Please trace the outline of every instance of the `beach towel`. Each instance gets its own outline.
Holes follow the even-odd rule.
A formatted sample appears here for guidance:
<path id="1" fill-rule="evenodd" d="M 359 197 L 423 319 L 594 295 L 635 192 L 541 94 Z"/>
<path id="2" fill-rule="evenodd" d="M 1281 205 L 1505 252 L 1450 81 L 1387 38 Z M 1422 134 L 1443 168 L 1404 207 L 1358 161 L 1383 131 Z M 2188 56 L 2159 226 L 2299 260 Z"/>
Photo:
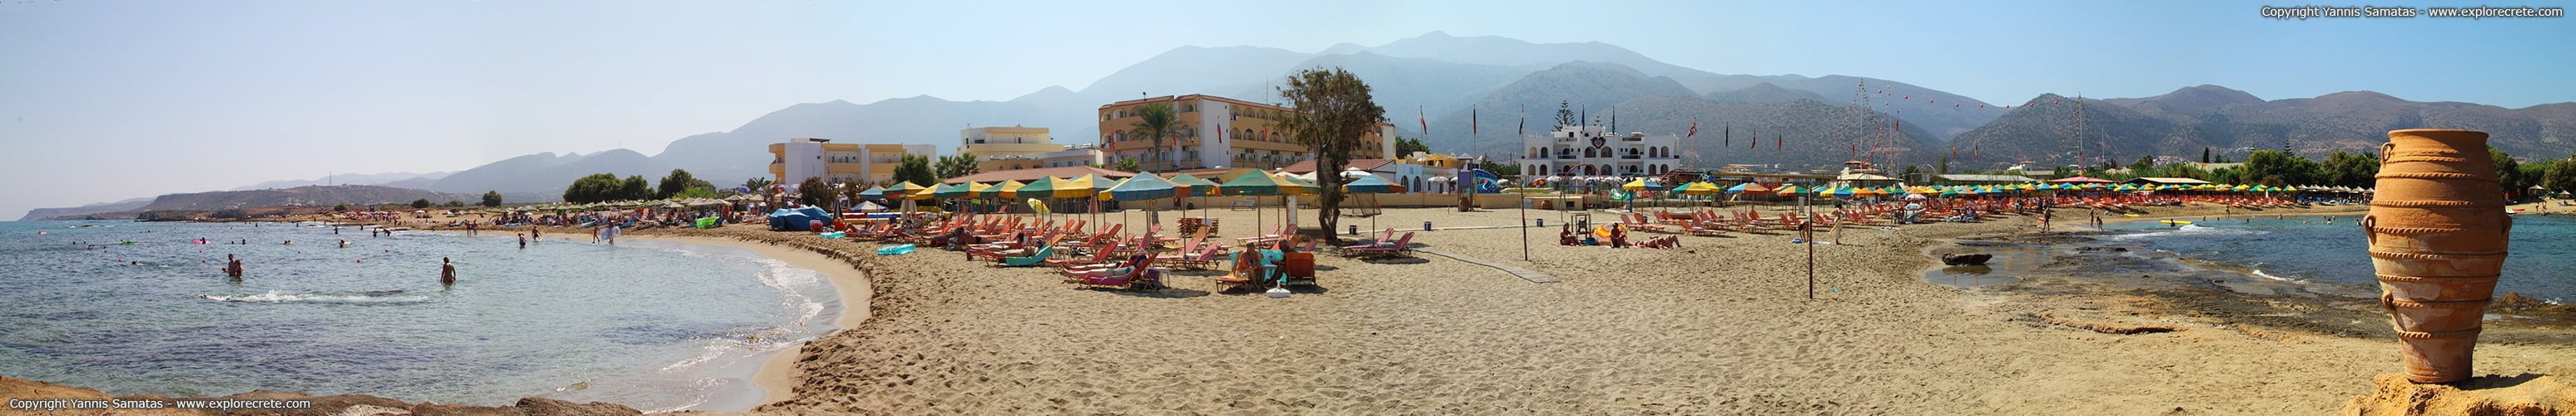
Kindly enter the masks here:
<path id="1" fill-rule="evenodd" d="M 899 255 L 911 253 L 916 249 L 915 245 L 911 244 L 904 244 L 902 245 L 890 246 L 877 249 L 876 253 L 880 255 Z"/>

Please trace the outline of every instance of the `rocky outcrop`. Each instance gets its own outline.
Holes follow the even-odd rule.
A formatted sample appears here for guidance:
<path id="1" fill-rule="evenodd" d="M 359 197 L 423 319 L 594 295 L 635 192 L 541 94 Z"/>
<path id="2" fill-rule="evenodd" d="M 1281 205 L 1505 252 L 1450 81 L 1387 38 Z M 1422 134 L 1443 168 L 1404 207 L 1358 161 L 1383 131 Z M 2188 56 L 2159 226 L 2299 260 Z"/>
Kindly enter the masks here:
<path id="1" fill-rule="evenodd" d="M 2576 415 L 2576 387 L 2549 376 L 2530 374 L 2509 377 L 2491 376 L 2475 377 L 2461 382 L 2446 384 L 2420 384 L 2409 381 L 2405 374 L 2382 374 L 2373 378 L 2377 388 L 2371 395 L 2351 398 L 2339 415 Z"/>
<path id="2" fill-rule="evenodd" d="M 0 398 L 24 400 L 51 399 L 94 400 L 116 399 L 131 400 L 311 400 L 312 407 L 296 409 L 260 409 L 249 413 L 287 415 L 401 415 L 408 414 L 431 415 L 550 415 L 583 416 L 640 415 L 640 411 L 620 405 L 599 402 L 583 403 L 532 397 L 520 399 L 514 406 L 472 406 L 429 403 L 409 403 L 393 399 L 363 395 L 314 396 L 298 393 L 261 390 L 227 396 L 176 399 L 159 396 L 111 396 L 98 390 L 4 377 L 0 377 Z M 165 408 L 161 409 L 72 409 L 41 413 L 52 415 L 216 415 L 226 412 L 211 410 Z"/>
<path id="3" fill-rule="evenodd" d="M 1983 265 L 1992 258 L 1992 254 L 1976 253 L 1968 253 L 1966 254 L 1946 254 L 1942 255 L 1942 262 L 1946 265 L 1956 266 L 1963 265 Z"/>

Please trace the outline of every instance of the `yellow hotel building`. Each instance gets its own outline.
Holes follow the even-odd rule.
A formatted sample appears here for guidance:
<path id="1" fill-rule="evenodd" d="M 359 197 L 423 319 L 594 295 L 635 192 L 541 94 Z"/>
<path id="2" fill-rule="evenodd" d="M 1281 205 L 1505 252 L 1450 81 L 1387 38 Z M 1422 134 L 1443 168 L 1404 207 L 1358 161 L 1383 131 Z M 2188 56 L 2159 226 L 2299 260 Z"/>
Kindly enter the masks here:
<path id="1" fill-rule="evenodd" d="M 1272 121 L 1296 111 L 1290 108 L 1208 95 L 1194 94 L 1122 101 L 1101 106 L 1098 113 L 1104 164 L 1111 164 L 1123 158 L 1134 158 L 1145 171 L 1163 171 L 1218 167 L 1281 168 L 1295 163 L 1314 159 L 1307 146 L 1297 143 L 1278 131 Z M 1138 110 L 1147 105 L 1160 103 L 1174 106 L 1178 138 L 1167 138 L 1159 149 L 1150 137 L 1129 134 L 1141 119 Z M 1364 138 L 1366 150 L 1349 156 L 1353 159 L 1391 159 L 1394 128 L 1391 123 L 1380 123 L 1377 131 Z"/>
<path id="2" fill-rule="evenodd" d="M 881 183 L 891 182 L 895 168 L 904 154 L 913 154 L 935 158 L 937 149 L 932 145 L 829 143 L 830 139 L 810 138 L 795 138 L 783 143 L 772 143 L 768 147 L 774 158 L 768 169 L 779 184 L 799 184 L 807 178 L 821 178 L 828 182 L 859 180 Z"/>

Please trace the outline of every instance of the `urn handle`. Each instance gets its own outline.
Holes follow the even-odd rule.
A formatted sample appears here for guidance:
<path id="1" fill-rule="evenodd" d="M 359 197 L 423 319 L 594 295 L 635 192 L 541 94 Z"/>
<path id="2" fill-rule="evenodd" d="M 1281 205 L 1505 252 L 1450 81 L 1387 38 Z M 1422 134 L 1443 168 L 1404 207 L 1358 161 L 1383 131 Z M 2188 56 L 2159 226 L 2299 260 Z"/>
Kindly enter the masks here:
<path id="1" fill-rule="evenodd" d="M 2366 214 L 2357 224 L 2364 230 L 2370 244 L 2375 245 L 2377 234 L 2375 224 L 2375 214 Z"/>
<path id="2" fill-rule="evenodd" d="M 2397 144 L 2393 142 L 2383 143 L 2380 147 L 2380 155 L 2379 159 L 2382 163 L 2383 166 L 2386 165 L 2389 158 L 2389 154 Z"/>

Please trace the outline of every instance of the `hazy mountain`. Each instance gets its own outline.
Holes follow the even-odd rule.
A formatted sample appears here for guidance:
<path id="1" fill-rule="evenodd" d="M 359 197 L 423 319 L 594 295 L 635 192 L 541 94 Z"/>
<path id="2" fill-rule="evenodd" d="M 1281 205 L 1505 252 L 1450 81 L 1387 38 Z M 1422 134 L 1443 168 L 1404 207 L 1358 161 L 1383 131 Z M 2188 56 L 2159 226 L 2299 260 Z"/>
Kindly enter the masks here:
<path id="1" fill-rule="evenodd" d="M 1693 121 L 1700 123 L 1698 135 L 1681 140 L 1680 153 L 1696 167 L 1713 167 L 1726 164 L 1779 164 L 1791 170 L 1839 167 L 1840 163 L 1857 157 L 1888 165 L 1929 162 L 1935 156 L 1925 138 L 1931 134 L 1911 124 L 1875 143 L 1852 140 L 1852 132 L 1876 129 L 1861 117 L 1854 117 L 1849 106 L 1810 100 L 1769 103 L 1718 102 L 1696 97 L 1654 96 L 1619 103 L 1621 130 L 1646 132 L 1658 135 L 1684 135 Z M 1873 111 L 1865 115 L 1883 120 L 1887 115 Z"/>
<path id="2" fill-rule="evenodd" d="M 1808 91 L 1786 89 L 1770 83 L 1761 83 L 1738 90 L 1711 93 L 1706 96 L 1709 100 L 1719 102 L 1760 103 L 1782 103 L 1800 100 L 1809 100 L 1840 104 Z"/>
<path id="3" fill-rule="evenodd" d="M 54 208 L 42 208 L 32 209 L 17 221 L 27 221 L 54 218 L 77 218 L 95 214 L 136 210 L 152 202 L 154 198 L 150 197 L 143 197 L 113 202 L 92 204 L 76 207 Z"/>
<path id="4" fill-rule="evenodd" d="M 2554 103 L 2518 109 L 2458 102 L 2414 102 L 2370 91 L 2342 92 L 2317 97 L 2262 101 L 2240 91 L 2214 86 L 2196 86 L 2153 97 L 2084 101 L 2083 135 L 2095 143 L 2088 154 L 2108 154 L 2124 164 L 2146 154 L 2195 158 L 2205 146 L 2241 161 L 2245 150 L 2289 148 L 2302 155 L 2318 159 L 2333 151 L 2375 151 L 2389 130 L 2412 128 L 2459 128 L 2486 131 L 2492 135 L 2490 144 L 2520 157 L 2558 157 L 2576 149 L 2576 103 Z M 2075 112 L 2070 99 L 2052 94 L 2040 96 L 1987 125 L 1961 136 L 1955 144 L 1961 149 L 1982 149 L 1991 156 L 2059 163 L 2074 149 Z"/>
<path id="5" fill-rule="evenodd" d="M 394 172 L 390 173 L 366 174 L 337 174 L 326 177 L 306 180 L 280 180 L 268 181 L 248 186 L 234 188 L 234 190 L 289 188 L 313 185 L 339 184 L 374 185 L 417 179 L 425 179 L 429 181 L 418 181 L 413 183 L 433 181 L 446 176 L 449 172 L 416 173 L 406 172 Z"/>
<path id="6" fill-rule="evenodd" d="M 1931 142 L 1940 143 L 1993 120 L 2004 113 L 2004 109 L 1975 99 L 1900 82 L 1872 78 L 1836 75 L 1812 78 L 1798 75 L 1755 76 L 1751 75 L 1722 75 L 1685 83 L 1700 92 L 1734 91 L 1766 83 L 1793 90 L 1807 91 L 1826 98 L 1826 102 L 1841 105 L 1856 103 L 1855 93 L 1864 94 L 1874 110 L 1890 112 L 1910 126 L 1921 127 L 1932 133 Z"/>
<path id="7" fill-rule="evenodd" d="M 1539 69 L 1576 61 L 1618 64 L 1649 75 L 1691 81 L 1716 76 L 1708 72 L 1664 63 L 1627 49 L 1601 42 L 1557 43 L 1542 44 L 1495 36 L 1457 37 L 1438 30 L 1417 37 L 1398 40 L 1365 50 L 1371 53 L 1388 56 L 1434 60 L 1454 63 Z"/>
<path id="8" fill-rule="evenodd" d="M 324 207 L 338 204 L 361 205 L 407 205 L 415 200 L 426 199 L 436 204 L 454 201 L 469 203 L 479 202 L 479 194 L 442 193 L 423 190 L 366 185 L 349 185 L 327 186 L 315 185 L 289 188 L 165 194 L 137 204 L 132 201 L 112 205 L 127 207 L 121 210 L 80 213 L 47 213 L 41 217 L 31 212 L 31 219 L 130 219 L 149 211 L 213 211 L 245 208 L 291 206 Z"/>
<path id="9" fill-rule="evenodd" d="M 1561 102 L 1600 124 L 1610 125 L 1615 113 L 1617 131 L 1682 136 L 1694 120 L 1700 122 L 1700 134 L 1683 142 L 1682 150 L 1695 152 L 1704 160 L 1725 163 L 1778 163 L 1801 167 L 1834 165 L 1851 158 L 1853 141 L 1839 138 L 1861 130 L 1848 124 L 1856 120 L 1847 106 L 1810 99 L 1764 102 L 1720 102 L 1703 98 L 1668 77 L 1653 76 L 1611 63 L 1572 63 L 1532 74 L 1501 88 L 1476 104 L 1481 111 L 1482 134 L 1470 136 L 1466 112 L 1453 112 L 1432 120 L 1432 134 L 1426 143 L 1437 149 L 1487 154 L 1506 159 L 1517 157 L 1520 109 L 1529 109 L 1528 134 L 1542 134 L 1555 128 L 1554 114 Z M 1879 161 L 1920 160 L 1929 133 L 1907 124 L 1904 135 L 1879 144 Z M 1747 93 L 1775 96 L 1799 94 L 1775 87 Z M 1395 116 L 1399 130 L 1420 128 Z M 1729 125 L 1734 129 L 1733 148 L 1723 136 Z M 1765 140 L 1757 149 L 1750 146 L 1753 133 Z"/>
<path id="10" fill-rule="evenodd" d="M 2014 108 L 2004 116 L 1985 126 L 1961 135 L 1948 145 L 1960 155 L 1953 160 L 1953 169 L 1998 169 L 2023 161 L 2055 163 L 2072 159 L 2078 151 L 2076 114 L 2073 97 L 2044 94 Z M 2105 155 L 2125 165 L 2142 155 L 2197 155 L 2202 147 L 2230 147 L 2224 143 L 2211 142 L 2195 120 L 2159 117 L 2098 99 L 2085 99 L 2081 133 L 2086 142 L 2081 153 L 2096 163 Z"/>
<path id="11" fill-rule="evenodd" d="M 1641 97 L 1654 96 L 1692 97 L 1697 95 L 1670 78 L 1654 77 L 1621 65 L 1606 63 L 1576 62 L 1533 73 L 1494 90 L 1473 104 L 1473 117 L 1480 125 L 1480 135 L 1469 129 L 1470 108 L 1457 108 L 1429 120 L 1432 127 L 1425 144 L 1438 151 L 1482 152 L 1517 147 L 1517 141 L 1493 139 L 1513 137 L 1523 125 L 1518 119 L 1525 109 L 1528 115 L 1527 128 L 1531 135 L 1553 129 L 1554 111 L 1562 104 L 1607 124 L 1615 104 Z M 1400 131 L 1407 135 L 1421 135 L 1419 116 L 1408 109 L 1388 108 L 1388 116 Z"/>
<path id="12" fill-rule="evenodd" d="M 1327 55 L 1301 62 L 1271 79 L 1285 79 L 1295 71 L 1310 68 L 1343 68 L 1371 84 L 1373 98 L 1391 113 L 1427 108 L 1434 112 L 1461 108 L 1491 92 L 1495 88 L 1523 77 L 1534 71 L 1528 68 L 1454 63 L 1426 59 L 1393 57 L 1369 52 L 1351 54 Z"/>

